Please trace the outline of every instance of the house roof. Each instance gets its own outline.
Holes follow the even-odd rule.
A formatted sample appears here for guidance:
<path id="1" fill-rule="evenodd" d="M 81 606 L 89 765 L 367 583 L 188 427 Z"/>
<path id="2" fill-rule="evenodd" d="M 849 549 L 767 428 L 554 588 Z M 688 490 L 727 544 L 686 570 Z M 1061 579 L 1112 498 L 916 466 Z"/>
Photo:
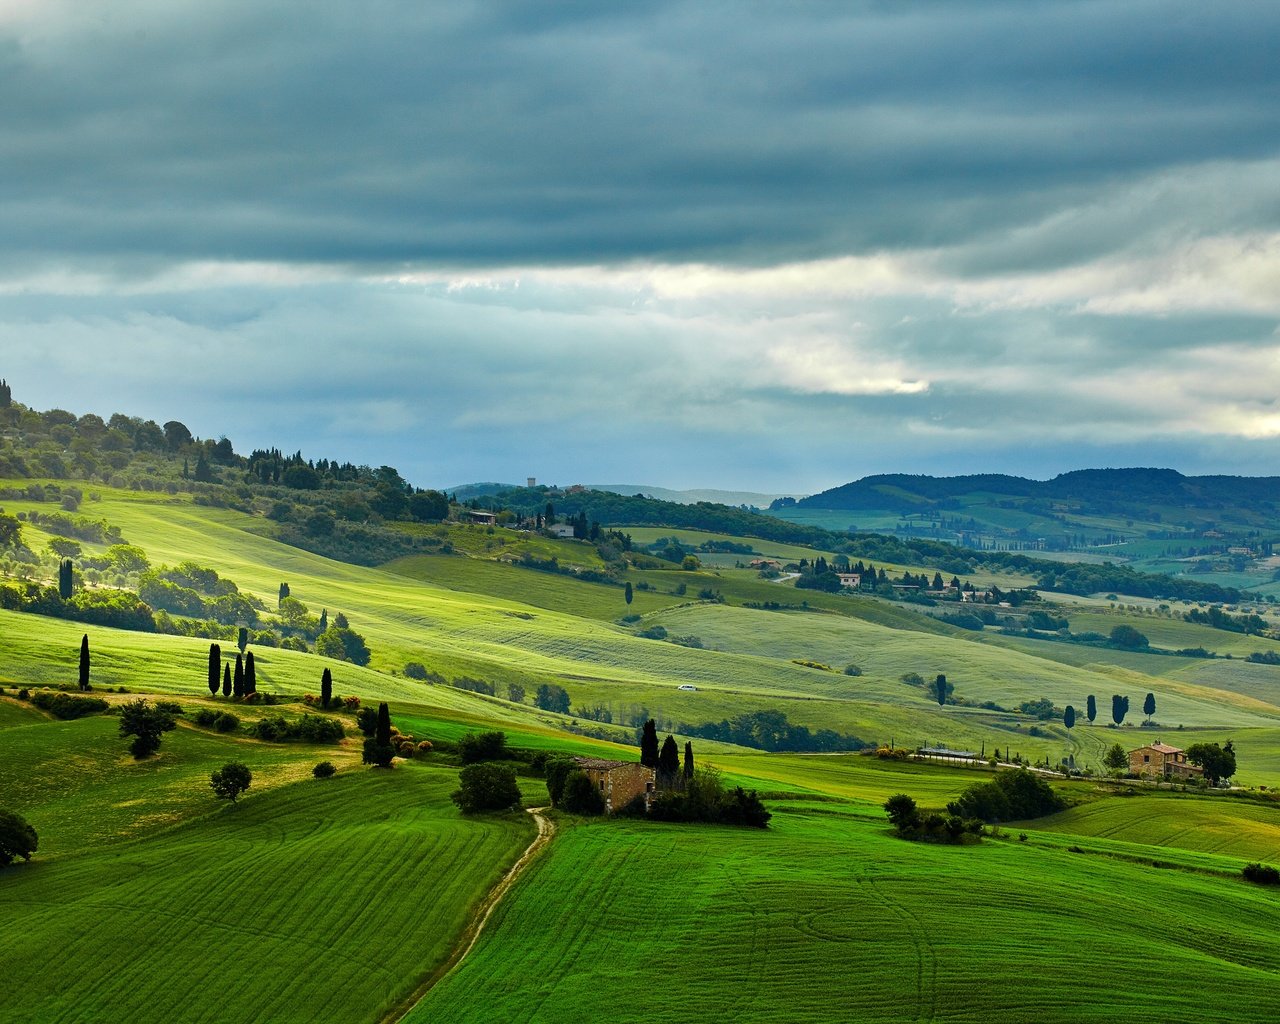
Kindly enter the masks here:
<path id="1" fill-rule="evenodd" d="M 1158 741 L 1155 743 L 1141 747 L 1135 749 L 1137 750 L 1153 750 L 1164 754 L 1179 753 L 1183 753 L 1182 749 Z"/>
<path id="2" fill-rule="evenodd" d="M 582 768 L 608 771 L 618 767 L 622 767 L 638 763 L 609 759 L 575 756 L 573 760 Z"/>

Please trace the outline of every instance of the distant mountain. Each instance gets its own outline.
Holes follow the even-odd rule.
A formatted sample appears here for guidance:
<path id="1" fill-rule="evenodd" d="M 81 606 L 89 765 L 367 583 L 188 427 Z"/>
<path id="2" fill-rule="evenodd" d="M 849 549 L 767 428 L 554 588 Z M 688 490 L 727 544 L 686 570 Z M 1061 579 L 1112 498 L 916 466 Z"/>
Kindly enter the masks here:
<path id="1" fill-rule="evenodd" d="M 1070 502 L 1099 511 L 1139 510 L 1156 506 L 1211 510 L 1280 502 L 1280 477 L 1185 476 L 1172 469 L 1130 468 L 1126 469 L 1090 469 L 1067 472 L 1045 482 L 997 474 L 944 477 L 895 474 L 871 476 L 798 500 L 796 508 L 912 512 L 963 507 L 960 500 L 981 497 Z"/>
<path id="2" fill-rule="evenodd" d="M 628 484 L 588 484 L 589 489 L 631 496 L 642 494 L 661 500 L 682 504 L 693 504 L 699 502 L 709 502 L 731 506 L 747 505 L 766 509 L 772 502 L 792 495 L 711 489 L 676 490 L 648 485 Z"/>

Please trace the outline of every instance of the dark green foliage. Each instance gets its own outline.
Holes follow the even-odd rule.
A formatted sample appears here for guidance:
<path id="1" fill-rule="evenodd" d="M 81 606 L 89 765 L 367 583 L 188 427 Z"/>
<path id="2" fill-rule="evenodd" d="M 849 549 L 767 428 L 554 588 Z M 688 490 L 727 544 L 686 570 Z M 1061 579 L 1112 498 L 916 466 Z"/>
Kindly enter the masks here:
<path id="1" fill-rule="evenodd" d="M 235 731 L 239 727 L 240 721 L 237 716 L 228 712 L 220 712 L 214 720 L 213 726 L 218 733 L 230 733 Z"/>
<path id="2" fill-rule="evenodd" d="M 71 595 L 75 588 L 75 568 L 69 558 L 64 558 L 58 565 L 58 596 L 65 601 L 71 601 Z"/>
<path id="3" fill-rule="evenodd" d="M 624 596 L 625 602 L 628 606 L 632 604 L 633 600 L 633 588 L 632 584 L 629 580 L 625 585 L 624 592 Z"/>
<path id="4" fill-rule="evenodd" d="M 696 770 L 682 790 L 670 790 L 657 794 L 650 803 L 650 816 L 655 820 L 679 822 L 703 822 L 761 828 L 766 828 L 771 816 L 754 790 L 748 792 L 739 787 L 726 792 L 718 772 L 713 769 Z"/>
<path id="5" fill-rule="evenodd" d="M 378 712 L 372 708 L 360 708 L 356 713 L 355 717 L 357 726 L 362 734 L 368 737 L 372 737 L 377 726 Z"/>
<path id="6" fill-rule="evenodd" d="M 1103 762 L 1104 766 L 1112 770 L 1118 771 L 1127 768 L 1129 764 L 1127 753 L 1119 743 L 1114 743 L 1107 751 L 1103 758 Z"/>
<path id="7" fill-rule="evenodd" d="M 212 483 L 216 479 L 209 462 L 202 450 L 198 455 L 196 466 L 194 473 L 194 480 L 197 482 Z"/>
<path id="8" fill-rule="evenodd" d="M 82 691 L 93 689 L 89 685 L 89 634 L 87 633 L 80 638 L 80 661 L 79 672 L 77 680 L 79 686 Z"/>
<path id="9" fill-rule="evenodd" d="M 256 682 L 256 677 L 255 658 L 253 652 L 250 651 L 245 655 L 243 692 L 245 696 L 257 693 Z"/>
<path id="10" fill-rule="evenodd" d="M 419 662 L 408 662 L 405 666 L 403 672 L 404 676 L 411 679 L 420 680 L 425 680 L 429 677 L 427 670 L 423 664 Z"/>
<path id="11" fill-rule="evenodd" d="M 229 762 L 220 769 L 213 772 L 210 777 L 210 784 L 216 796 L 221 799 L 227 799 L 235 803 L 239 795 L 250 787 L 252 779 L 252 774 L 249 768 L 241 762 Z"/>
<path id="12" fill-rule="evenodd" d="M 810 752 L 857 751 L 868 745 L 856 737 L 824 729 L 812 732 L 805 726 L 792 725 L 783 712 L 770 710 L 742 714 L 732 719 L 699 724 L 679 723 L 676 731 L 689 736 L 718 740 L 770 751 L 795 751 Z"/>
<path id="13" fill-rule="evenodd" d="M 273 742 L 281 742 L 293 740 L 314 743 L 338 743 L 345 735 L 345 731 L 340 722 L 332 718 L 307 714 L 303 714 L 301 718 L 293 722 L 281 715 L 270 716 L 259 719 L 253 726 L 252 733 L 258 739 Z"/>
<path id="14" fill-rule="evenodd" d="M 904 834 L 918 827 L 920 820 L 918 808 L 913 798 L 905 794 L 896 794 L 888 799 L 883 806 L 891 823 L 899 834 Z"/>
<path id="15" fill-rule="evenodd" d="M 1090 694 L 1087 698 L 1086 713 L 1087 719 L 1091 724 L 1095 721 L 1097 714 L 1097 707 L 1095 695 Z"/>
<path id="16" fill-rule="evenodd" d="M 1149 639 L 1134 627 L 1127 625 L 1118 625 L 1112 629 L 1109 638 L 1111 643 L 1116 646 L 1128 649 L 1137 649 L 1149 647 Z"/>
<path id="17" fill-rule="evenodd" d="M 238 699 L 244 695 L 244 662 L 243 655 L 238 653 L 236 659 L 233 680 L 233 696 Z"/>
<path id="18" fill-rule="evenodd" d="M 1237 766 L 1233 743 L 1229 741 L 1221 747 L 1216 743 L 1199 743 L 1191 745 L 1186 751 L 1187 760 L 1202 767 L 1205 779 L 1211 784 L 1215 784 L 1224 779 L 1234 776 Z"/>
<path id="19" fill-rule="evenodd" d="M 579 770 L 577 764 L 572 758 L 564 757 L 558 757 L 547 761 L 544 768 L 548 793 L 553 806 L 559 806 L 563 797 L 566 779 L 573 773 Z"/>
<path id="20" fill-rule="evenodd" d="M 693 777 L 695 769 L 694 765 L 693 750 L 691 741 L 686 741 L 684 750 L 683 769 L 682 773 L 685 781 L 686 782 Z"/>
<path id="21" fill-rule="evenodd" d="M 315 764 L 312 770 L 314 779 L 323 779 L 332 777 L 336 772 L 336 768 L 332 762 L 326 761 Z"/>
<path id="22" fill-rule="evenodd" d="M 669 788 L 676 785 L 682 778 L 680 770 L 680 758 L 678 746 L 673 736 L 669 735 L 662 745 L 658 758 L 657 773 L 657 781 L 660 788 Z"/>
<path id="23" fill-rule="evenodd" d="M 318 627 L 318 633 L 324 633 L 328 628 L 328 617 L 327 608 L 322 610 L 319 620 Z"/>
<path id="24" fill-rule="evenodd" d="M 105 711 L 110 707 L 106 701 L 95 697 L 80 697 L 58 691 L 38 690 L 31 697 L 32 704 L 52 714 L 59 719 L 70 720 Z"/>
<path id="25" fill-rule="evenodd" d="M 233 684 L 231 670 L 231 665 L 228 663 L 223 666 L 223 670 L 222 693 L 224 697 L 230 697 L 233 692 Z"/>
<path id="26" fill-rule="evenodd" d="M 447 497 L 440 492 L 434 490 L 416 491 L 408 500 L 408 513 L 414 519 L 421 522 L 438 522 L 448 517 L 449 505 Z"/>
<path id="27" fill-rule="evenodd" d="M 285 582 L 281 582 L 279 585 L 278 594 L 278 608 L 286 597 L 291 596 L 289 584 Z"/>
<path id="28" fill-rule="evenodd" d="M 947 805 L 949 813 L 966 819 L 975 818 L 988 822 L 997 822 L 1037 818 L 1063 809 L 1066 805 L 1042 777 L 1024 768 L 999 771 L 990 782 L 977 784 L 966 789 L 957 800 Z"/>
<path id="29" fill-rule="evenodd" d="M 1272 886 L 1280 885 L 1280 871 L 1273 867 L 1254 862 L 1246 864 L 1242 869 L 1242 874 L 1245 879 L 1256 884 Z"/>
<path id="30" fill-rule="evenodd" d="M 139 698 L 121 705 L 119 709 L 119 733 L 121 737 L 135 737 L 129 749 L 136 759 L 142 759 L 156 752 L 160 748 L 162 734 L 175 728 L 177 723 L 171 713 L 151 705 L 144 699 Z"/>
<path id="31" fill-rule="evenodd" d="M 248 631 L 247 627 L 242 626 L 238 629 L 237 638 L 237 646 L 242 655 L 248 646 Z"/>
<path id="32" fill-rule="evenodd" d="M 371 657 L 371 653 L 362 635 L 347 627 L 340 626 L 336 623 L 320 634 L 316 639 L 316 653 L 322 656 L 363 666 L 368 665 Z"/>
<path id="33" fill-rule="evenodd" d="M 321 682 L 321 706 L 326 709 L 329 707 L 332 701 L 332 691 L 333 683 L 331 670 L 327 667 L 323 670 Z"/>
<path id="34" fill-rule="evenodd" d="M 396 755 L 396 748 L 389 743 L 380 744 L 372 736 L 364 741 L 362 749 L 362 763 L 384 768 L 390 768 L 393 760 Z"/>
<path id="35" fill-rule="evenodd" d="M 564 781 L 562 798 L 559 805 L 565 812 L 587 816 L 597 816 L 604 813 L 605 807 L 604 797 L 597 787 L 585 773 L 578 769 L 569 773 Z"/>
<path id="36" fill-rule="evenodd" d="M 643 766 L 654 769 L 658 769 L 659 751 L 656 726 L 654 719 L 649 719 L 643 724 L 640 742 L 640 762 Z"/>
<path id="37" fill-rule="evenodd" d="M 20 814 L 0 807 L 0 867 L 7 866 L 20 856 L 24 861 L 30 861 L 32 854 L 38 849 L 38 836 L 35 830 Z"/>
<path id="38" fill-rule="evenodd" d="M 508 699 L 514 703 L 523 703 L 525 698 L 525 689 L 521 684 L 511 683 L 508 686 Z"/>
<path id="39" fill-rule="evenodd" d="M 939 674 L 936 678 L 934 684 L 934 696 L 940 707 L 945 706 L 947 699 L 949 686 L 945 675 Z"/>
<path id="40" fill-rule="evenodd" d="M 1074 706 L 1068 705 L 1064 711 L 1063 719 L 1065 728 L 1069 731 L 1074 727 L 1076 719 L 1076 714 Z"/>
<path id="41" fill-rule="evenodd" d="M 210 644 L 208 657 L 207 682 L 211 695 L 216 696 L 219 690 L 221 675 L 221 646 L 216 642 Z"/>
<path id="42" fill-rule="evenodd" d="M 1156 700 L 1153 693 L 1147 693 L 1143 708 L 1145 716 L 1149 719 L 1155 714 L 1156 706 Z"/>
<path id="43" fill-rule="evenodd" d="M 1019 710 L 1023 713 L 1034 717 L 1042 721 L 1047 721 L 1055 717 L 1057 713 L 1051 699 L 1043 698 L 1022 702 L 1019 706 Z"/>
<path id="44" fill-rule="evenodd" d="M 569 694 L 564 688 L 554 684 L 541 684 L 535 696 L 535 705 L 543 710 L 564 714 L 568 714 L 571 706 Z"/>
<path id="45" fill-rule="evenodd" d="M 451 798 L 463 813 L 474 813 L 489 810 L 504 810 L 520 807 L 521 797 L 514 770 L 507 765 L 491 763 L 478 763 L 465 766 L 460 773 L 460 788 L 451 794 Z"/>
<path id="46" fill-rule="evenodd" d="M 1120 695 L 1113 695 L 1112 700 L 1112 717 L 1114 724 L 1118 726 L 1122 724 L 1129 710 L 1129 697 Z"/>
<path id="47" fill-rule="evenodd" d="M 374 735 L 375 741 L 380 744 L 389 744 L 391 739 L 391 723 L 388 704 L 382 701 L 378 707 Z"/>
<path id="48" fill-rule="evenodd" d="M 1217 629 L 1249 635 L 1263 634 L 1270 628 L 1267 620 L 1256 614 L 1231 615 L 1225 612 L 1217 605 L 1211 605 L 1207 610 L 1191 609 L 1184 615 L 1187 622 L 1204 624 Z"/>
<path id="49" fill-rule="evenodd" d="M 458 751 L 462 763 L 467 764 L 505 759 L 508 755 L 505 732 L 497 731 L 481 733 L 467 733 L 458 742 Z"/>

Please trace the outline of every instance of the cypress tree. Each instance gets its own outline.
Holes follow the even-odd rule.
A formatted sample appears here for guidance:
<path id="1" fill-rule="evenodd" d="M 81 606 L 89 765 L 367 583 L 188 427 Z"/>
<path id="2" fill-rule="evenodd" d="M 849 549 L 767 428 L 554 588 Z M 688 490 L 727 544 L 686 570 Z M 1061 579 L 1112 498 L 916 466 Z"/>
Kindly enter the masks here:
<path id="1" fill-rule="evenodd" d="M 327 609 L 323 609 L 320 616 L 318 628 L 321 633 L 325 632 L 328 628 L 328 618 Z"/>
<path id="2" fill-rule="evenodd" d="M 633 600 L 633 588 L 631 583 L 629 580 L 625 586 L 624 596 L 626 604 L 630 606 Z"/>
<path id="3" fill-rule="evenodd" d="M 74 581 L 73 570 L 73 564 L 70 558 L 64 558 L 59 565 L 59 593 L 62 601 L 69 601 L 73 594 Z"/>
<path id="4" fill-rule="evenodd" d="M 692 778 L 694 773 L 694 768 L 693 751 L 691 741 L 686 741 L 684 752 L 683 772 L 683 776 L 686 782 Z"/>
<path id="5" fill-rule="evenodd" d="M 1156 707 L 1156 701 L 1153 693 L 1148 693 L 1145 698 L 1143 711 L 1148 720 L 1154 715 Z"/>
<path id="6" fill-rule="evenodd" d="M 328 708 L 332 700 L 332 677 L 331 670 L 326 667 L 322 673 L 321 686 L 321 699 L 322 707 Z"/>
<path id="7" fill-rule="evenodd" d="M 242 655 L 245 651 L 248 643 L 248 631 L 247 627 L 241 626 L 238 631 L 237 642 L 237 646 Z"/>
<path id="8" fill-rule="evenodd" d="M 1097 714 L 1097 706 L 1095 696 L 1091 694 L 1087 696 L 1086 717 L 1091 724 L 1095 721 Z"/>
<path id="9" fill-rule="evenodd" d="M 1065 709 L 1064 714 L 1064 725 L 1069 732 L 1074 727 L 1076 718 L 1076 713 L 1073 706 L 1068 705 Z"/>
<path id="10" fill-rule="evenodd" d="M 226 663 L 223 667 L 222 693 L 224 697 L 231 697 L 233 690 L 233 686 L 231 672 L 231 667 L 230 663 Z"/>
<path id="11" fill-rule="evenodd" d="M 640 761 L 642 765 L 654 769 L 658 769 L 659 749 L 655 723 L 653 719 L 649 719 L 644 723 L 640 745 Z"/>
<path id="12" fill-rule="evenodd" d="M 256 693 L 256 673 L 254 656 L 253 652 L 248 652 L 245 657 L 244 682 L 244 694 L 248 695 Z"/>
<path id="13" fill-rule="evenodd" d="M 90 687 L 89 679 L 90 667 L 90 657 L 88 637 L 86 633 L 82 638 L 79 657 L 78 685 L 81 691 L 88 691 Z"/>
<path id="14" fill-rule="evenodd" d="M 222 647 L 218 644 L 209 644 L 209 691 L 215 698 L 218 694 L 218 684 L 222 678 Z"/>
<path id="15" fill-rule="evenodd" d="M 278 605 L 282 604 L 283 599 L 290 596 L 290 588 L 288 583 L 283 582 L 279 584 Z"/>
<path id="16" fill-rule="evenodd" d="M 244 665 L 243 656 L 239 653 L 237 653 L 234 672 L 233 683 L 233 696 L 238 699 L 244 695 Z"/>
<path id="17" fill-rule="evenodd" d="M 662 746 L 659 758 L 657 773 L 659 784 L 666 787 L 674 786 L 680 771 L 680 757 L 677 744 L 672 736 L 668 735 Z"/>
<path id="18" fill-rule="evenodd" d="M 947 695 L 948 684 L 945 675 L 939 674 L 936 678 L 934 687 L 935 693 L 935 698 L 940 706 L 945 706 Z"/>
<path id="19" fill-rule="evenodd" d="M 390 734 L 391 724 L 388 703 L 382 702 L 378 706 L 377 720 L 375 728 L 374 739 L 378 745 L 385 746 L 390 744 L 391 732 Z"/>

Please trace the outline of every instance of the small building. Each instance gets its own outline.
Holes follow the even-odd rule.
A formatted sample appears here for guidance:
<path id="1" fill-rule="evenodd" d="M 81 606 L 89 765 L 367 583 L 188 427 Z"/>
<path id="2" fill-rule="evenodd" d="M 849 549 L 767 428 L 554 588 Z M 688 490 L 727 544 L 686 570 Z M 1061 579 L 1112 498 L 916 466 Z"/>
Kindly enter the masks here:
<path id="1" fill-rule="evenodd" d="M 572 539 L 574 536 L 574 528 L 572 524 L 561 523 L 547 525 L 547 531 L 557 538 L 566 539 Z"/>
<path id="2" fill-rule="evenodd" d="M 637 796 L 644 796 L 647 803 L 655 789 L 656 775 L 654 770 L 638 763 L 578 756 L 573 759 L 577 765 L 599 790 L 604 800 L 607 813 L 612 813 L 624 806 Z"/>
<path id="3" fill-rule="evenodd" d="M 531 476 L 526 478 L 528 479 L 526 484 L 527 488 L 532 489 L 537 486 L 537 482 L 536 477 Z"/>
<path id="4" fill-rule="evenodd" d="M 841 572 L 837 573 L 841 586 L 855 589 L 859 588 L 861 581 L 861 575 L 856 573 Z"/>
<path id="5" fill-rule="evenodd" d="M 1185 752 L 1179 748 L 1165 744 L 1158 740 L 1154 743 L 1129 751 L 1130 772 L 1137 775 L 1169 779 L 1174 778 L 1183 780 L 1202 776 L 1203 769 L 1187 761 Z"/>
<path id="6" fill-rule="evenodd" d="M 479 510 L 469 510 L 468 514 L 469 520 L 473 523 L 484 525 L 495 525 L 497 521 L 497 514 L 491 511 Z"/>
<path id="7" fill-rule="evenodd" d="M 760 558 L 756 558 L 748 563 L 749 568 L 761 570 L 780 570 L 782 567 L 782 563 L 774 559 Z"/>

